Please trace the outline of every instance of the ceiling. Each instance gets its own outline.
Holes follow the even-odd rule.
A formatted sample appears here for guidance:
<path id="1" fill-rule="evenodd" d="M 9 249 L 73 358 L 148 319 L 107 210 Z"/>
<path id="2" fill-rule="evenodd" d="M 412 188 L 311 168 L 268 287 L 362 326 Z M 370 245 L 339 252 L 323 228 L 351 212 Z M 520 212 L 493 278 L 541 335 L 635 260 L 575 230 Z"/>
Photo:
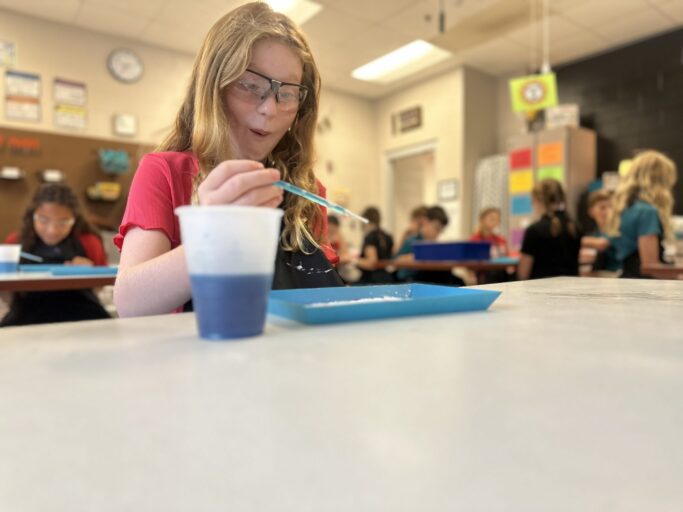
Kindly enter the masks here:
<path id="1" fill-rule="evenodd" d="M 315 0 L 325 8 L 302 26 L 312 46 L 325 84 L 336 89 L 368 98 L 377 98 L 397 88 L 462 64 L 467 64 L 493 75 L 503 75 L 529 70 L 535 53 L 535 67 L 540 63 L 541 23 L 531 21 L 531 0 Z M 192 54 L 197 50 L 203 36 L 215 20 L 234 7 L 246 2 L 238 0 L 30 0 L 0 0 L 0 7 L 33 16 Z M 683 0 L 549 0 L 551 8 L 549 57 L 552 65 L 567 62 L 683 26 Z M 350 77 L 351 70 L 417 38 L 425 39 L 454 52 L 454 57 L 415 77 L 410 77 L 388 86 L 362 82 Z M 439 33 L 439 6 L 442 2 L 445 9 L 445 32 Z"/>

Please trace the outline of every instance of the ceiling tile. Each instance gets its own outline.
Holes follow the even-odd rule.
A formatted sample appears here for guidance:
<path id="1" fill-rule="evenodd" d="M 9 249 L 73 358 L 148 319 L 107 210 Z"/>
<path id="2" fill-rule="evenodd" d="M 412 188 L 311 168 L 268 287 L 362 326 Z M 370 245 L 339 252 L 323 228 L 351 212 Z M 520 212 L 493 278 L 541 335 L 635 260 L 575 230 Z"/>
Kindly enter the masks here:
<path id="1" fill-rule="evenodd" d="M 563 15 L 568 20 L 585 27 L 596 29 L 600 29 L 607 25 L 609 25 L 623 16 L 639 11 L 652 10 L 652 6 L 645 0 L 604 0 L 599 2 L 593 1 L 570 7 L 564 10 Z"/>
<path id="2" fill-rule="evenodd" d="M 683 24 L 683 0 L 665 0 L 657 5 L 658 10 L 676 24 Z"/>
<path id="3" fill-rule="evenodd" d="M 349 39 L 358 36 L 363 36 L 374 27 L 372 23 L 331 7 L 326 7 L 310 20 L 304 24 L 303 29 L 310 40 L 315 40 L 324 41 L 328 44 L 344 43 Z"/>
<path id="4" fill-rule="evenodd" d="M 380 22 L 399 13 L 415 3 L 415 0 L 314 0 L 318 3 L 323 4 L 325 9 L 330 8 L 339 10 L 354 16 L 359 16 L 359 14 L 365 19 L 372 22 Z"/>
<path id="5" fill-rule="evenodd" d="M 44 0 L 0 0 L 0 6 L 16 12 L 24 13 L 36 17 L 61 22 L 72 22 L 76 16 L 81 6 L 81 0 L 63 0 L 48 2 Z"/>
<path id="6" fill-rule="evenodd" d="M 559 15 L 551 15 L 549 22 L 549 32 L 551 44 L 557 43 L 563 40 L 570 39 L 576 36 L 579 32 L 583 30 L 579 25 Z M 537 22 L 532 25 L 529 25 L 516 29 L 505 35 L 507 38 L 527 47 L 534 45 L 540 45 L 542 40 L 544 27 L 542 22 Z"/>
<path id="7" fill-rule="evenodd" d="M 133 15 L 131 12 L 122 10 L 106 5 L 89 2 L 83 5 L 75 20 L 75 24 L 84 28 L 110 34 L 132 38 L 137 37 L 148 24 L 150 19 L 139 15 Z"/>
<path id="8" fill-rule="evenodd" d="M 145 18 L 151 18 L 159 12 L 165 0 L 117 0 L 115 3 L 110 0 L 83 0 L 83 6 L 91 8 L 96 6 L 112 8 L 129 13 L 135 16 L 141 16 Z"/>
<path id="9" fill-rule="evenodd" d="M 603 27 L 599 32 L 605 39 L 614 44 L 622 44 L 637 40 L 642 38 L 672 29 L 674 26 L 674 22 L 667 18 L 658 11 L 654 9 L 634 13 L 617 18 L 610 24 Z"/>
<path id="10" fill-rule="evenodd" d="M 490 74 L 496 75 L 516 71 L 526 71 L 529 66 L 530 55 L 528 49 L 505 37 L 502 37 L 480 45 L 474 48 L 463 51 L 459 56 L 468 64 Z"/>
<path id="11" fill-rule="evenodd" d="M 439 30 L 438 23 L 438 15 L 434 5 L 434 0 L 423 0 L 417 2 L 400 12 L 381 21 L 383 26 L 401 33 L 413 39 L 429 39 L 437 35 Z"/>

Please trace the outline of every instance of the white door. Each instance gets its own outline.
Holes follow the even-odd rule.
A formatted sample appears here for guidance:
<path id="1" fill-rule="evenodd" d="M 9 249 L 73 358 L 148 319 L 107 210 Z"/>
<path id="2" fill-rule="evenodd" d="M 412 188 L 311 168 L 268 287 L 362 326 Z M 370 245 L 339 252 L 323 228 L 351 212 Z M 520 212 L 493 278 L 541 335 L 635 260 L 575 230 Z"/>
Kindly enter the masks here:
<path id="1" fill-rule="evenodd" d="M 402 235 L 409 225 L 411 211 L 421 205 L 431 206 L 433 199 L 434 181 L 434 151 L 430 150 L 421 153 L 398 158 L 391 160 L 392 174 L 392 206 L 387 224 L 390 225 L 398 243 Z"/>

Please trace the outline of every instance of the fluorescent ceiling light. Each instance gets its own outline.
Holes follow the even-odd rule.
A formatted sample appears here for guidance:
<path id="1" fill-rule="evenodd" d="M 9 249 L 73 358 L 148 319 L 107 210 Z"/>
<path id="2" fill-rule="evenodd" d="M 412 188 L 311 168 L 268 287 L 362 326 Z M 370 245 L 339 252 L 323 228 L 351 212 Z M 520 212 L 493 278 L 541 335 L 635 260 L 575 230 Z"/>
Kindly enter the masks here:
<path id="1" fill-rule="evenodd" d="M 431 66 L 450 57 L 451 53 L 441 49 L 423 40 L 416 40 L 408 44 L 353 70 L 352 75 L 355 79 L 385 84 L 399 79 Z"/>
<path id="2" fill-rule="evenodd" d="M 310 0 L 266 0 L 266 3 L 274 10 L 284 14 L 291 18 L 297 25 L 302 25 L 318 13 L 322 9 L 322 5 L 319 4 Z"/>

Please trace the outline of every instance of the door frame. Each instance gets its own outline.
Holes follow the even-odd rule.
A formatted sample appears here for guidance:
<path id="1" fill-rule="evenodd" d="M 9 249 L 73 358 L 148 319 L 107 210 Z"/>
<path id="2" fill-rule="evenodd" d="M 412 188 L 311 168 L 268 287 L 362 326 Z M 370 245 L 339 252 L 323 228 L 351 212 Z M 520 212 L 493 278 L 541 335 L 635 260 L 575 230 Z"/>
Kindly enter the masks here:
<path id="1" fill-rule="evenodd" d="M 394 232 L 395 228 L 393 215 L 394 203 L 393 193 L 394 177 L 394 170 L 392 162 L 398 159 L 421 154 L 429 152 L 433 152 L 434 166 L 434 172 L 436 176 L 436 168 L 438 144 L 438 139 L 430 139 L 426 141 L 413 145 L 385 151 L 383 164 L 384 198 L 383 202 L 384 204 L 383 211 L 393 213 L 385 217 L 387 220 L 386 227 L 390 232 Z"/>

